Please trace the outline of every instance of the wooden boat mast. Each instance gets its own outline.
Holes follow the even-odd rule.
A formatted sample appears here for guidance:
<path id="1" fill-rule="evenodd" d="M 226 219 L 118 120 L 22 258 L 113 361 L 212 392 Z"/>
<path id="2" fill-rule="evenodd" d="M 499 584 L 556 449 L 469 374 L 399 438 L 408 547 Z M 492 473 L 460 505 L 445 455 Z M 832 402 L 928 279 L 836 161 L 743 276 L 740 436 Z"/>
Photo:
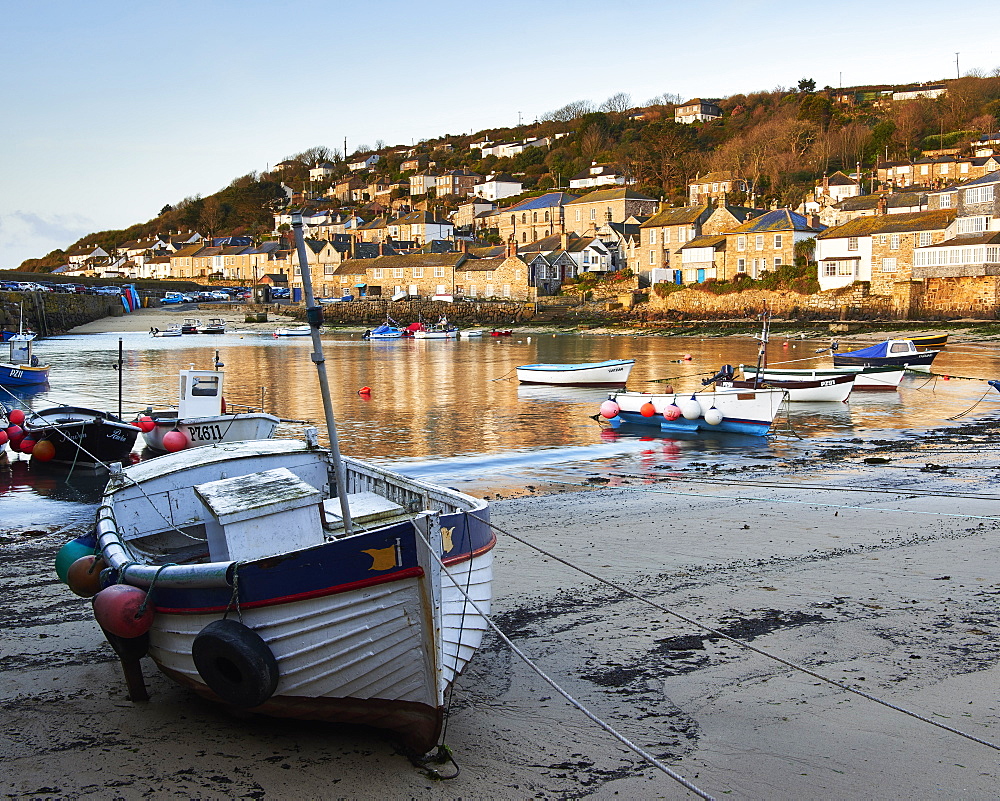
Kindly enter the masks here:
<path id="1" fill-rule="evenodd" d="M 320 326 L 322 322 L 322 308 L 315 303 L 306 248 L 304 240 L 301 210 L 297 210 L 292 213 L 292 226 L 306 303 L 306 316 L 310 329 L 313 347 L 312 360 L 316 364 L 337 485 L 337 493 L 340 505 L 345 533 L 349 537 L 353 532 L 353 526 L 348 503 L 346 471 L 341 458 L 335 420 L 320 333 Z"/>
<path id="2" fill-rule="evenodd" d="M 754 388 L 758 388 L 761 382 L 761 376 L 767 365 L 767 358 L 766 354 L 767 344 L 769 340 L 769 314 L 766 308 L 762 314 L 762 332 L 759 338 L 760 342 L 757 365 L 757 371 L 754 377 Z"/>

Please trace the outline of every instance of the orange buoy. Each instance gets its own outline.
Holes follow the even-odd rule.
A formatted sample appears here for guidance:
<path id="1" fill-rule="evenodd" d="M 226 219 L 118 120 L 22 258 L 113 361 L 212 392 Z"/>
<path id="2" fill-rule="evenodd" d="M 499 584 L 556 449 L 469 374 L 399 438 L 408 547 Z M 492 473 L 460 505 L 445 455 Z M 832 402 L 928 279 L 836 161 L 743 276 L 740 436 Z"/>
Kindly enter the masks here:
<path id="1" fill-rule="evenodd" d="M 648 401 L 641 405 L 640 410 L 640 414 L 644 417 L 651 417 L 655 414 L 655 410 L 654 405 Z"/>
<path id="2" fill-rule="evenodd" d="M 54 458 L 56 452 L 54 444 L 49 440 L 41 440 L 37 442 L 32 450 L 32 458 L 42 462 L 47 462 Z"/>
<path id="3" fill-rule="evenodd" d="M 948 375 L 943 375 L 943 380 L 948 381 L 946 380 L 950 380 L 950 376 Z"/>
<path id="4" fill-rule="evenodd" d="M 152 624 L 154 613 L 153 604 L 147 604 L 143 607 L 147 599 L 147 593 L 137 587 L 124 584 L 116 584 L 101 590 L 94 597 L 93 603 L 95 618 L 101 627 L 120 637 L 129 638 L 138 637 L 147 632 Z"/>
<path id="5" fill-rule="evenodd" d="M 66 582 L 70 589 L 79 596 L 88 598 L 94 596 L 101 591 L 100 573 L 107 566 L 102 554 L 81 556 L 68 567 Z"/>

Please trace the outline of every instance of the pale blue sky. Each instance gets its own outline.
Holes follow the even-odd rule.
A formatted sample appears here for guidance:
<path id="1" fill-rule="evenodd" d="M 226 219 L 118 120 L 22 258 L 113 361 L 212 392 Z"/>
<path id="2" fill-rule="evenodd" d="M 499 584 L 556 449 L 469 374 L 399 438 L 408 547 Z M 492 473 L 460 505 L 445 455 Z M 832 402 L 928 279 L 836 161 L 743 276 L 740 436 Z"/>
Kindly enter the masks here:
<path id="1" fill-rule="evenodd" d="M 665 2 L 456 2 L 278 3 L 259 0 L 27 2 L 0 0 L 0 190 L 0 268 L 9 268 L 95 230 L 123 227 L 152 218 L 165 203 L 219 190 L 233 179 L 315 145 L 352 147 L 382 139 L 389 144 L 516 123 L 580 98 L 598 102 L 621 90 L 638 103 L 665 92 L 686 96 L 721 96 L 794 84 L 810 76 L 820 85 L 887 83 L 932 80 L 955 75 L 954 52 L 959 50 L 961 71 L 1000 67 L 989 26 L 942 11 L 940 2 L 847 2 L 820 5 L 748 1 L 705 4 Z"/>

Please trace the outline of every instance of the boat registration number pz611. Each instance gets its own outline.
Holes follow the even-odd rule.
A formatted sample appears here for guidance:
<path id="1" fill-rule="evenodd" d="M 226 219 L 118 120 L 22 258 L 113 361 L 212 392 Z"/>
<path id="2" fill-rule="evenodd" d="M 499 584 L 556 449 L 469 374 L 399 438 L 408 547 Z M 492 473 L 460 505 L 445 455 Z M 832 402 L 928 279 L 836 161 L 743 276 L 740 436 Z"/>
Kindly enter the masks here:
<path id="1" fill-rule="evenodd" d="M 222 434 L 220 425 L 216 424 L 208 424 L 210 425 L 188 426 L 188 431 L 192 442 L 201 441 L 218 441 L 222 439 Z"/>

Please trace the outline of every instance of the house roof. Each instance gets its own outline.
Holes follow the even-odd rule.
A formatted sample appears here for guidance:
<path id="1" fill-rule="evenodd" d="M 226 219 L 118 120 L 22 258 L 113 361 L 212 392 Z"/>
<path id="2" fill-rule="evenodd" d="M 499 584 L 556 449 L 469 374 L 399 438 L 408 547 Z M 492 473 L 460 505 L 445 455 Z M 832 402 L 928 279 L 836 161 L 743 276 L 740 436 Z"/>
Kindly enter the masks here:
<path id="1" fill-rule="evenodd" d="M 512 183 L 520 185 L 522 182 L 505 173 L 501 173 L 501 174 L 490 177 L 484 180 L 484 183 Z"/>
<path id="2" fill-rule="evenodd" d="M 880 215 L 860 217 L 835 227 L 828 229 L 817 235 L 817 239 L 827 239 L 866 236 L 875 234 L 909 232 L 927 230 L 944 230 L 957 215 L 954 209 L 937 210 L 886 215 Z"/>
<path id="3" fill-rule="evenodd" d="M 829 176 L 826 182 L 829 186 L 858 186 L 858 182 L 845 174 L 841 171 L 838 171 Z"/>
<path id="4" fill-rule="evenodd" d="M 656 199 L 630 189 L 620 187 L 618 188 L 596 190 L 566 203 L 568 205 L 621 200 L 634 200 L 655 201 Z"/>
<path id="5" fill-rule="evenodd" d="M 835 206 L 842 211 L 855 211 L 873 209 L 877 207 L 880 198 L 884 196 L 877 193 L 847 198 Z M 885 196 L 888 208 L 919 206 L 925 201 L 921 193 L 913 192 L 896 192 Z"/>
<path id="6" fill-rule="evenodd" d="M 527 199 L 512 206 L 501 209 L 502 212 L 519 211 L 523 211 L 567 205 L 570 202 L 577 200 L 578 196 L 562 192 L 551 192 L 540 196 Z"/>
<path id="7" fill-rule="evenodd" d="M 190 244 L 180 248 L 174 252 L 173 257 L 187 257 L 196 255 L 203 247 L 199 242 L 194 244 Z"/>
<path id="8" fill-rule="evenodd" d="M 707 219 L 712 210 L 710 206 L 704 204 L 700 205 L 666 208 L 642 223 L 641 228 L 651 228 L 693 223 L 703 219 Z"/>
<path id="9" fill-rule="evenodd" d="M 572 176 L 569 180 L 579 180 L 596 177 L 611 175 L 618 175 L 622 174 L 620 169 L 617 165 L 611 164 L 595 164 Z"/>
<path id="10" fill-rule="evenodd" d="M 446 225 L 452 225 L 449 222 L 437 219 L 434 216 L 430 211 L 413 211 L 390 222 L 389 225 L 406 225 L 423 224 Z"/>
<path id="11" fill-rule="evenodd" d="M 1000 182 L 1000 171 L 995 171 L 978 178 L 970 180 L 959 185 L 959 188 L 965 188 L 971 186 L 990 184 Z"/>
<path id="12" fill-rule="evenodd" d="M 710 172 L 693 180 L 689 181 L 689 185 L 694 185 L 708 183 L 738 180 L 731 171 L 716 171 Z"/>
<path id="13" fill-rule="evenodd" d="M 507 259 L 507 257 L 492 257 L 490 258 L 471 258 L 462 263 L 461 268 L 467 271 L 490 271 L 497 270 Z"/>
<path id="14" fill-rule="evenodd" d="M 745 222 L 733 229 L 728 233 L 752 233 L 790 231 L 816 232 L 824 230 L 826 226 L 819 224 L 811 226 L 803 215 L 797 213 L 787 209 L 775 209 Z"/>
<path id="15" fill-rule="evenodd" d="M 980 233 L 961 235 L 956 236 L 952 238 L 935 244 L 930 247 L 942 247 L 958 245 L 969 245 L 992 244 L 1000 243 L 1000 231 L 988 231 Z"/>
<path id="16" fill-rule="evenodd" d="M 680 250 L 691 248 L 710 247 L 718 247 L 725 244 L 726 240 L 726 235 L 708 235 L 696 237 L 678 248 Z"/>
<path id="17" fill-rule="evenodd" d="M 426 267 L 444 266 L 449 267 L 456 267 L 468 257 L 465 253 L 419 253 L 400 255 L 384 255 L 369 261 L 367 266 L 371 268 Z"/>

